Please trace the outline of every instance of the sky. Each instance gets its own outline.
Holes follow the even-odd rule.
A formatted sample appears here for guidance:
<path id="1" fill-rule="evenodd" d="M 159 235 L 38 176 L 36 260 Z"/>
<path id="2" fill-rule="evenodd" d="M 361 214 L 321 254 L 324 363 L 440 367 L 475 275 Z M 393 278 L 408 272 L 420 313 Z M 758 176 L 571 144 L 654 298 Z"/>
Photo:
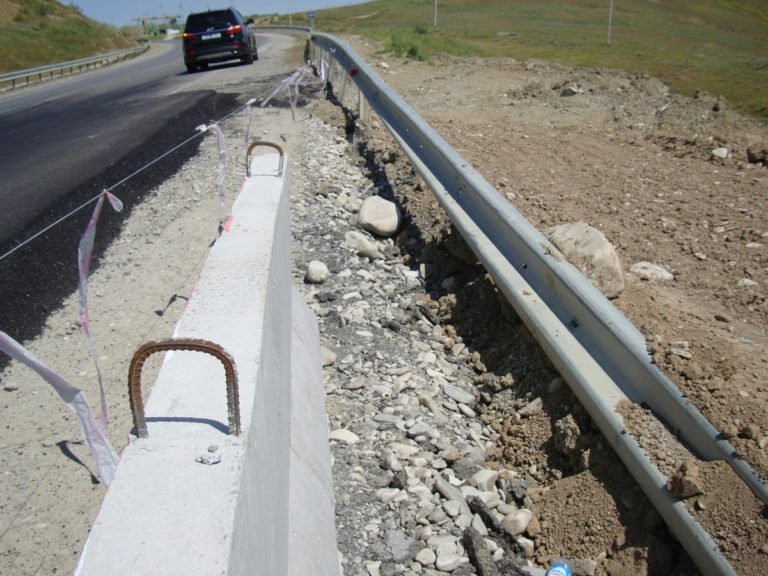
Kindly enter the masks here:
<path id="1" fill-rule="evenodd" d="M 116 26 L 131 25 L 133 19 L 171 15 L 181 15 L 184 19 L 188 13 L 233 6 L 243 14 L 304 13 L 325 8 L 362 3 L 363 0 L 59 0 L 63 4 L 75 4 L 88 18 Z"/>

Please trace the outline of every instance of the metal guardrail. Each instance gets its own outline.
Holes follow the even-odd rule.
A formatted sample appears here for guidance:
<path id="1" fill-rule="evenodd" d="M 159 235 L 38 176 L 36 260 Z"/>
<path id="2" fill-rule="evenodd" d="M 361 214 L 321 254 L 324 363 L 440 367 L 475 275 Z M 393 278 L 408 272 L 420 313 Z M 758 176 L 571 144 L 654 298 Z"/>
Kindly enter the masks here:
<path id="1" fill-rule="evenodd" d="M 16 89 L 19 82 L 23 80 L 23 86 L 31 85 L 31 80 L 42 82 L 45 78 L 52 79 L 57 75 L 62 77 L 68 72 L 72 74 L 92 67 L 96 67 L 138 56 L 148 50 L 150 44 L 146 43 L 143 46 L 76 60 L 59 63 L 23 70 L 0 74 L 0 85 L 10 84 L 11 89 Z"/>
<path id="2" fill-rule="evenodd" d="M 531 224 L 360 58 L 354 51 L 336 37 L 320 33 L 311 34 L 321 61 L 328 55 L 338 62 L 397 140 L 450 217 L 592 417 L 663 518 L 704 574 L 713 575 L 736 574 L 713 540 L 688 511 L 682 501 L 672 497 L 666 488 L 667 476 L 662 473 L 627 430 L 617 408 L 625 400 L 645 404 L 704 460 L 726 460 L 759 499 L 768 504 L 768 488 L 726 440 L 652 363 L 642 334 Z"/>
<path id="3" fill-rule="evenodd" d="M 311 35 L 313 30 L 313 29 L 309 27 L 278 25 L 250 25 L 249 28 L 265 32 L 282 32 Z"/>

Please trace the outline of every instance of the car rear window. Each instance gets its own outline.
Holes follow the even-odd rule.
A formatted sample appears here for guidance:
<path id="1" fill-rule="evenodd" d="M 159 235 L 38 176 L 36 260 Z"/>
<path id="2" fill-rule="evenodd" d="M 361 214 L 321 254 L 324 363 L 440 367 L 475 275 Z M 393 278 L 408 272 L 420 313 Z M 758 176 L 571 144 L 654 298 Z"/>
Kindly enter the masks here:
<path id="1" fill-rule="evenodd" d="M 187 22 L 186 32 L 197 32 L 212 29 L 223 29 L 235 24 L 234 18 L 230 12 L 225 10 L 190 15 Z"/>

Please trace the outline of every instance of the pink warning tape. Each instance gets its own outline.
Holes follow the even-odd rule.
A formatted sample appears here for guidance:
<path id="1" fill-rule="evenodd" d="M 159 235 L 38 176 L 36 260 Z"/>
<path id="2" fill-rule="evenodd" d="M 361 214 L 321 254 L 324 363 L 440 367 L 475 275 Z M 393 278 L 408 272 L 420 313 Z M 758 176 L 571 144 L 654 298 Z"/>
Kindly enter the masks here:
<path id="1" fill-rule="evenodd" d="M 96 230 L 105 197 L 109 200 L 110 204 L 115 211 L 120 212 L 123 208 L 123 203 L 115 196 L 106 190 L 104 190 L 98 200 L 88 224 L 81 238 L 78 248 L 78 260 L 80 307 L 80 324 L 88 346 L 89 352 L 95 364 L 99 386 L 101 410 L 100 419 L 102 428 L 105 434 L 108 428 L 108 420 L 106 399 L 101 372 L 90 327 L 90 322 L 88 310 L 88 277 L 90 273 Z"/>
<path id="2" fill-rule="evenodd" d="M 296 108 L 299 96 L 300 84 L 305 75 L 311 74 L 311 69 L 307 66 L 298 69 L 289 77 L 281 81 L 261 102 L 260 107 L 265 107 L 273 97 L 283 90 L 287 91 L 291 107 L 293 120 L 295 121 Z"/>
<path id="3" fill-rule="evenodd" d="M 245 133 L 245 146 L 247 147 L 249 143 L 250 137 L 250 131 L 253 118 L 253 112 L 252 107 L 256 102 L 255 98 L 249 99 L 244 108 L 246 117 L 247 119 Z"/>
<path id="4" fill-rule="evenodd" d="M 221 129 L 215 122 L 214 124 L 208 125 L 204 124 L 196 127 L 196 129 L 203 132 L 206 131 L 213 131 L 217 138 L 219 157 L 218 167 L 219 171 L 218 186 L 220 204 L 222 207 L 225 203 L 225 196 L 224 183 L 227 159 L 226 149 L 223 131 Z"/>
<path id="5" fill-rule="evenodd" d="M 45 380 L 50 383 L 62 399 L 74 412 L 81 427 L 87 445 L 96 465 L 101 480 L 108 486 L 111 482 L 119 459 L 117 454 L 110 444 L 105 432 L 97 422 L 82 390 L 75 387 L 57 373 L 44 364 L 16 341 L 4 332 L 0 331 L 0 349 L 14 359 L 26 365 L 36 372 Z"/>

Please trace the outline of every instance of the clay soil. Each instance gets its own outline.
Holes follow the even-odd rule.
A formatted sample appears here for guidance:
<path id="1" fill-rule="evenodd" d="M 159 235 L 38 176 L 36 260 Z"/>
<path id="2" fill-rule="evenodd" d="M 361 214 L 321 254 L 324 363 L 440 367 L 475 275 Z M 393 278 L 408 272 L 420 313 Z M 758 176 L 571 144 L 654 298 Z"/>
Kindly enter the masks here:
<path id="1" fill-rule="evenodd" d="M 600 230 L 619 252 L 627 288 L 613 302 L 644 334 L 654 361 L 763 479 L 768 478 L 768 303 L 768 168 L 765 164 L 768 129 L 736 113 L 723 98 L 702 92 L 691 98 L 674 94 L 659 80 L 610 70 L 566 68 L 541 62 L 443 57 L 427 62 L 405 61 L 380 52 L 371 41 L 353 38 L 347 40 L 466 159 L 538 229 L 580 220 Z M 366 131 L 367 158 L 381 161 L 411 225 L 405 244 L 415 263 L 428 263 L 433 273 L 430 291 L 449 335 L 474 347 L 478 389 L 486 402 L 485 420 L 499 430 L 502 442 L 491 458 L 498 467 L 525 471 L 530 488 L 525 503 L 533 508 L 541 525 L 534 537 L 536 562 L 543 565 L 561 553 L 583 563 L 581 572 L 603 574 L 686 574 L 697 573 L 623 466 L 514 314 L 497 298 L 492 284 L 480 269 L 471 274 L 457 262 L 456 233 L 432 196 L 399 156 L 385 129 L 374 118 Z M 692 459 L 697 491 L 685 503 L 741 575 L 768 571 L 768 526 L 764 507 L 725 465 Z M 639 405 L 626 408 L 626 424 L 665 474 L 673 476 L 691 456 Z M 665 267 L 675 278 L 669 282 L 645 281 L 628 272 L 632 264 L 645 261 Z M 521 418 L 519 411 L 540 397 L 543 409 Z M 728 151 L 724 159 L 712 154 L 718 147 Z"/>

